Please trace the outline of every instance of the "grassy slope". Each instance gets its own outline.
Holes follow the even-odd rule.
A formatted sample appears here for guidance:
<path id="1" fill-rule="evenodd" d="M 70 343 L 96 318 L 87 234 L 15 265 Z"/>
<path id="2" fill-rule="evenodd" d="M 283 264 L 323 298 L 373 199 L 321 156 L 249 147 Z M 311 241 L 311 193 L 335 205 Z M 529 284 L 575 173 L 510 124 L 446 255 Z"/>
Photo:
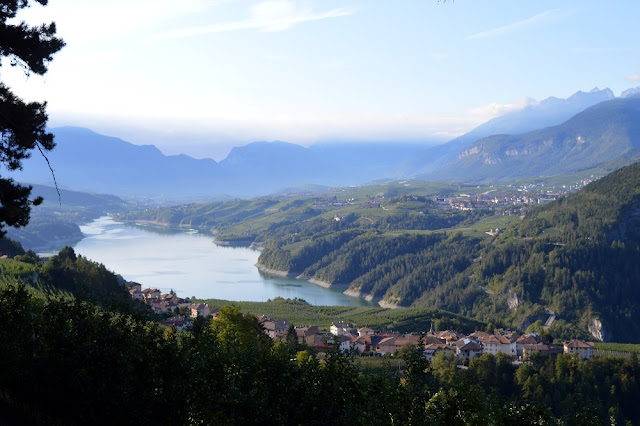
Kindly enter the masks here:
<path id="1" fill-rule="evenodd" d="M 332 322 L 346 322 L 354 324 L 358 327 L 369 327 L 379 331 L 391 331 L 408 332 L 429 331 L 432 319 L 435 325 L 442 329 L 451 327 L 463 331 L 472 331 L 478 329 L 484 329 L 485 324 L 462 316 L 435 309 L 408 308 L 404 309 L 391 309 L 371 307 L 336 306 L 314 306 L 301 301 L 286 299 L 276 299 L 265 302 L 234 302 L 216 299 L 205 300 L 213 308 L 219 308 L 230 304 L 237 305 L 244 312 L 259 316 L 266 315 L 276 319 L 286 319 L 296 326 L 318 325 L 327 330 Z"/>

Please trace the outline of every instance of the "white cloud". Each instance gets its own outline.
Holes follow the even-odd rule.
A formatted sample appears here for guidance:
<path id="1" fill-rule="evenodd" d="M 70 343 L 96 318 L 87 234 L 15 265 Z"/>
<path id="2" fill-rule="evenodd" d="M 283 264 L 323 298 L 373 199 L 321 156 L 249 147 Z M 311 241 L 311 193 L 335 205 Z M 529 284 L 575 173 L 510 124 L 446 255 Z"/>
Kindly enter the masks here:
<path id="1" fill-rule="evenodd" d="M 82 58 L 82 62 L 86 65 L 101 65 L 113 62 L 118 60 L 123 55 L 119 52 L 94 52 L 96 53 L 85 54 Z"/>
<path id="2" fill-rule="evenodd" d="M 523 20 L 519 21 L 499 27 L 477 33 L 466 37 L 465 40 L 471 40 L 484 38 L 501 35 L 521 28 L 553 17 L 559 14 L 560 9 L 552 9 Z"/>
<path id="3" fill-rule="evenodd" d="M 626 81 L 627 80 L 631 82 L 639 82 L 640 80 L 640 74 L 634 74 L 626 77 Z"/>
<path id="4" fill-rule="evenodd" d="M 472 118 L 479 121 L 479 124 L 487 121 L 493 118 L 512 112 L 520 110 L 530 105 L 534 105 L 538 102 L 531 98 L 526 97 L 511 103 L 505 104 L 493 103 L 472 109 L 466 113 Z"/>
<path id="5" fill-rule="evenodd" d="M 356 10 L 348 8 L 338 8 L 323 12 L 314 12 L 309 7 L 299 8 L 292 0 L 268 0 L 259 3 L 251 8 L 249 18 L 242 20 L 218 23 L 206 26 L 197 26 L 156 34 L 150 38 L 155 39 L 176 39 L 223 32 L 243 30 L 257 30 L 265 32 L 274 32 L 286 30 L 297 24 L 351 15 Z"/>

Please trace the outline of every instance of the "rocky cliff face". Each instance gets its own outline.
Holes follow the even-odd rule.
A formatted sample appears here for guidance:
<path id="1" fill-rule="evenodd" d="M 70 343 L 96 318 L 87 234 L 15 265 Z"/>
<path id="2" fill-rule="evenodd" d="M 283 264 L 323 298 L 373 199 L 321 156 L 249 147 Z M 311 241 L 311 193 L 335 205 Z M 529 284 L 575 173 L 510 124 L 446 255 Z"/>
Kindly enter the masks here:
<path id="1" fill-rule="evenodd" d="M 479 144 L 468 149 L 463 150 L 458 157 L 458 159 L 466 158 L 467 157 L 481 153 L 483 150 L 484 146 L 483 144 Z"/>
<path id="2" fill-rule="evenodd" d="M 519 301 L 518 296 L 514 293 L 507 298 L 507 304 L 509 308 L 509 309 L 514 310 L 519 306 Z"/>
<path id="3" fill-rule="evenodd" d="M 600 341 L 604 341 L 608 336 L 601 322 L 598 318 L 593 318 L 591 322 L 588 327 L 588 330 L 594 338 Z"/>

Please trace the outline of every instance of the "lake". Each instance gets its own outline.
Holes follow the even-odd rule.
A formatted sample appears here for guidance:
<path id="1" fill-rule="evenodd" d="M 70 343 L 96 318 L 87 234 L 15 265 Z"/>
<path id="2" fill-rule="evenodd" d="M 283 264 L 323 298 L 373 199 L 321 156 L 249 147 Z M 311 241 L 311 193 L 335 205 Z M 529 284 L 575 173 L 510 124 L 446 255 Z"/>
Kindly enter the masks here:
<path id="1" fill-rule="evenodd" d="M 245 247 L 218 246 L 213 243 L 213 237 L 190 231 L 183 231 L 126 224 L 114 221 L 108 217 L 102 217 L 89 224 L 80 227 L 86 237 L 74 246 L 76 253 L 103 264 L 109 269 L 128 280 L 141 283 L 144 288 L 153 287 L 167 293 L 172 289 L 181 297 L 213 298 L 240 301 L 266 301 L 275 297 L 292 298 L 301 298 L 314 305 L 370 305 L 366 300 L 347 296 L 337 290 L 327 289 L 305 281 L 263 273 L 255 267 L 260 253 L 256 250 Z"/>

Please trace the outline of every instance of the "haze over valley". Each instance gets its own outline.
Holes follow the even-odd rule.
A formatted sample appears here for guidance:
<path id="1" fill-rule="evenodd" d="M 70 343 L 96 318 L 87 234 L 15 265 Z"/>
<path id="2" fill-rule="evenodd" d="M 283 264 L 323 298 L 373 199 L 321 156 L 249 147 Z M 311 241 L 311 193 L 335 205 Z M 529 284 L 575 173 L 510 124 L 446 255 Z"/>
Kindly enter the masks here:
<path id="1" fill-rule="evenodd" d="M 300 191 L 309 188 L 358 185 L 379 181 L 409 178 L 474 182 L 496 182 L 536 176 L 550 176 L 580 172 L 598 167 L 609 170 L 634 161 L 640 151 L 640 136 L 637 129 L 638 103 L 637 91 L 627 91 L 617 99 L 609 89 L 578 92 L 566 99 L 550 98 L 539 103 L 494 119 L 453 140 L 440 145 L 396 142 L 360 143 L 355 142 L 315 144 L 307 147 L 285 142 L 256 142 L 232 149 L 227 157 L 218 162 L 212 159 L 197 159 L 184 155 L 166 156 L 153 145 L 137 146 L 116 137 L 100 135 L 88 129 L 72 127 L 53 128 L 58 147 L 48 155 L 60 187 L 73 190 L 178 201 L 264 195 L 288 189 Z M 52 185 L 52 176 L 43 157 L 34 154 L 15 178 L 37 184 Z"/>

